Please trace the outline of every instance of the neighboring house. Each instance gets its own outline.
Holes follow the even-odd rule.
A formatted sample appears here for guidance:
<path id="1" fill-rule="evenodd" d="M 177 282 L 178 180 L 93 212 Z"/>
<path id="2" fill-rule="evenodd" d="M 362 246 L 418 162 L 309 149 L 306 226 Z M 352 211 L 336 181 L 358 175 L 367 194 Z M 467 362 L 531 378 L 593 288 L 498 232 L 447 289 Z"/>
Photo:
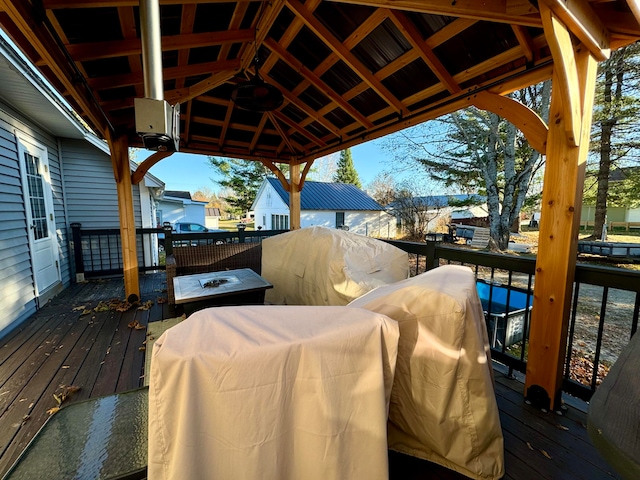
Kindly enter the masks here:
<path id="1" fill-rule="evenodd" d="M 221 215 L 219 208 L 211 207 L 205 207 L 205 226 L 210 229 L 219 229 L 219 222 Z"/>
<path id="2" fill-rule="evenodd" d="M 607 206 L 607 222 L 640 222 L 640 208 L 638 205 L 640 198 L 628 198 L 629 204 L 615 207 L 610 205 Z M 612 171 L 609 176 L 609 189 L 610 194 L 614 189 L 616 184 L 630 183 L 637 187 L 640 177 L 640 167 L 624 167 Z M 592 202 L 583 202 L 581 213 L 581 223 L 590 222 L 595 222 L 595 204 Z"/>
<path id="3" fill-rule="evenodd" d="M 59 100 L 5 40 L 0 37 L 0 274 L 2 278 L 0 285 L 0 336 L 21 323 L 52 297 L 75 280 L 70 225 L 77 222 L 84 228 L 119 228 L 117 192 L 111 160 L 106 143 L 91 134 L 63 102 Z M 137 227 L 153 227 L 155 223 L 155 199 L 165 186 L 157 179 L 148 174 L 133 190 L 135 221 Z"/>
<path id="4" fill-rule="evenodd" d="M 390 203 L 386 208 L 388 212 L 394 215 L 399 221 L 403 215 L 398 214 L 398 209 L 405 208 L 409 208 L 413 211 L 419 211 L 428 213 L 428 225 L 426 225 L 427 231 L 435 230 L 438 225 L 442 223 L 467 224 L 472 224 L 485 222 L 488 216 L 488 209 L 485 198 L 477 195 L 457 194 L 459 195 L 438 195 L 415 197 L 411 198 L 406 201 L 399 201 Z M 473 202 L 473 205 L 461 206 L 455 205 L 464 202 Z"/>
<path id="5" fill-rule="evenodd" d="M 384 208 L 368 195 L 354 185 L 348 184 L 306 181 L 301 192 L 301 227 L 322 226 L 333 228 L 347 227 L 352 232 L 373 237 L 396 238 L 396 225 L 395 218 L 385 212 Z M 254 211 L 256 229 L 260 228 L 272 230 L 289 229 L 289 195 L 278 179 L 269 177 L 265 180 L 258 191 L 251 210 Z"/>
<path id="6" fill-rule="evenodd" d="M 157 224 L 159 227 L 166 222 L 173 224 L 180 222 L 198 223 L 205 226 L 205 207 L 208 202 L 193 200 L 190 193 L 186 191 L 173 191 L 167 190 L 159 201 L 157 207 Z"/>

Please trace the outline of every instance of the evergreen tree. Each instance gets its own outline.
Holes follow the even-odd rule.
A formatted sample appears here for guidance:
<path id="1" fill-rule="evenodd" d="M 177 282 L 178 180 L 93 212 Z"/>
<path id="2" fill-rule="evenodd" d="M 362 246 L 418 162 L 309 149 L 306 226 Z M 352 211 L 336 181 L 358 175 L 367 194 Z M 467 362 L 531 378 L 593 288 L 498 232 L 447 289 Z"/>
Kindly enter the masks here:
<path id="1" fill-rule="evenodd" d="M 624 193 L 633 182 L 619 182 L 614 186 L 610 185 L 609 180 L 612 172 L 638 163 L 640 156 L 640 137 L 637 127 L 640 110 L 640 82 L 637 77 L 640 70 L 640 45 L 634 44 L 612 52 L 611 57 L 600 65 L 596 93 L 591 143 L 591 148 L 598 166 L 589 168 L 585 185 L 585 200 L 589 201 L 595 192 L 595 215 L 594 238 L 601 239 L 608 206 L 620 206 L 621 198 L 633 199 L 633 191 Z"/>
<path id="2" fill-rule="evenodd" d="M 361 189 L 361 183 L 357 172 L 354 166 L 350 149 L 348 149 L 341 151 L 337 166 L 336 172 L 333 178 L 334 182 L 339 183 L 352 184 Z"/>
<path id="3" fill-rule="evenodd" d="M 271 173 L 262 163 L 255 161 L 251 161 L 229 158 L 209 157 L 208 161 L 211 167 L 216 169 L 224 178 L 216 183 L 232 192 L 232 194 L 224 198 L 229 205 L 229 211 L 237 216 L 249 211 L 255 199 L 258 189 L 266 177 Z"/>

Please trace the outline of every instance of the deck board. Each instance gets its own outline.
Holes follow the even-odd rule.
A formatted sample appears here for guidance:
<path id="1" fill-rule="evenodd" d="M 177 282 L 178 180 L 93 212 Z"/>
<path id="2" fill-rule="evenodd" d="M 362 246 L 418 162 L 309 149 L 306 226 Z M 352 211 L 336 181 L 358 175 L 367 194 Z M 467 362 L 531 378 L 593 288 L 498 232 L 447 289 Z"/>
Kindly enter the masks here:
<path id="1" fill-rule="evenodd" d="M 164 274 L 147 274 L 140 277 L 142 301 L 152 300 L 153 304 L 149 310 L 130 309 L 126 312 L 108 311 L 83 315 L 77 307 L 93 308 L 101 301 L 125 297 L 122 279 L 94 280 L 72 286 L 53 299 L 19 328 L 0 340 L 0 477 L 4 474 L 48 417 L 47 410 L 57 405 L 52 393 L 59 392 L 61 385 L 75 385 L 82 389 L 70 398 L 69 402 L 111 393 L 125 391 L 142 385 L 145 353 L 141 349 L 146 339 L 146 329 L 136 330 L 127 327 L 135 319 L 142 325 L 176 316 L 174 309 L 165 303 L 158 303 L 158 298 L 166 298 Z M 496 394 L 505 441 L 506 480 L 566 480 L 619 479 L 593 447 L 586 431 L 586 414 L 579 409 L 570 406 L 564 416 L 545 414 L 523 403 L 523 384 L 496 371 Z M 430 462 L 390 452 L 390 480 L 459 480 L 467 477 Z"/>

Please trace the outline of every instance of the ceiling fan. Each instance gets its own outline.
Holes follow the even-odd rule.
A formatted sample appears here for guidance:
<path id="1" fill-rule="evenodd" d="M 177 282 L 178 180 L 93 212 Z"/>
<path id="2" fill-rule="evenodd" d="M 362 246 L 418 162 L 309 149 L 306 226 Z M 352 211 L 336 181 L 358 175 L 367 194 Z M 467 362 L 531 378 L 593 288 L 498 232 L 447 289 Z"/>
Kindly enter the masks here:
<path id="1" fill-rule="evenodd" d="M 274 110 L 280 107 L 283 103 L 284 99 L 281 91 L 276 87 L 264 81 L 259 73 L 259 61 L 257 51 L 254 60 L 255 74 L 246 82 L 239 85 L 234 88 L 231 94 L 231 98 L 238 107 L 245 110 L 257 112 L 266 112 Z"/>

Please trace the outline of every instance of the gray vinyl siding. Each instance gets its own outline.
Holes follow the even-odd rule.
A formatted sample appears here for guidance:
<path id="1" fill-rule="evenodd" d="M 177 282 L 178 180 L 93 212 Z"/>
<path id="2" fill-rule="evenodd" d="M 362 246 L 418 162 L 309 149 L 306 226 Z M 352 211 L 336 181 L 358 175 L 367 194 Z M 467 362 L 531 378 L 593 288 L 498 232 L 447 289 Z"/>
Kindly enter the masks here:
<path id="1" fill-rule="evenodd" d="M 31 266 L 26 217 L 18 155 L 18 148 L 15 132 L 30 138 L 47 148 L 48 153 L 60 262 L 63 285 L 68 285 L 70 276 L 68 260 L 66 221 L 57 145 L 57 141 L 37 126 L 30 123 L 9 107 L 0 102 L 0 275 L 3 279 L 0 283 L 0 309 L 3 313 L 0 323 L 0 336 L 26 319 L 36 311 L 35 289 Z"/>
<path id="2" fill-rule="evenodd" d="M 96 147 L 84 141 L 69 139 L 61 139 L 65 189 L 69 223 L 77 222 L 82 224 L 82 229 L 119 228 L 120 222 L 119 217 L 117 191 L 113 170 L 110 157 Z M 141 214 L 139 187 L 134 184 L 133 189 L 134 215 L 136 227 L 142 227 Z"/>

